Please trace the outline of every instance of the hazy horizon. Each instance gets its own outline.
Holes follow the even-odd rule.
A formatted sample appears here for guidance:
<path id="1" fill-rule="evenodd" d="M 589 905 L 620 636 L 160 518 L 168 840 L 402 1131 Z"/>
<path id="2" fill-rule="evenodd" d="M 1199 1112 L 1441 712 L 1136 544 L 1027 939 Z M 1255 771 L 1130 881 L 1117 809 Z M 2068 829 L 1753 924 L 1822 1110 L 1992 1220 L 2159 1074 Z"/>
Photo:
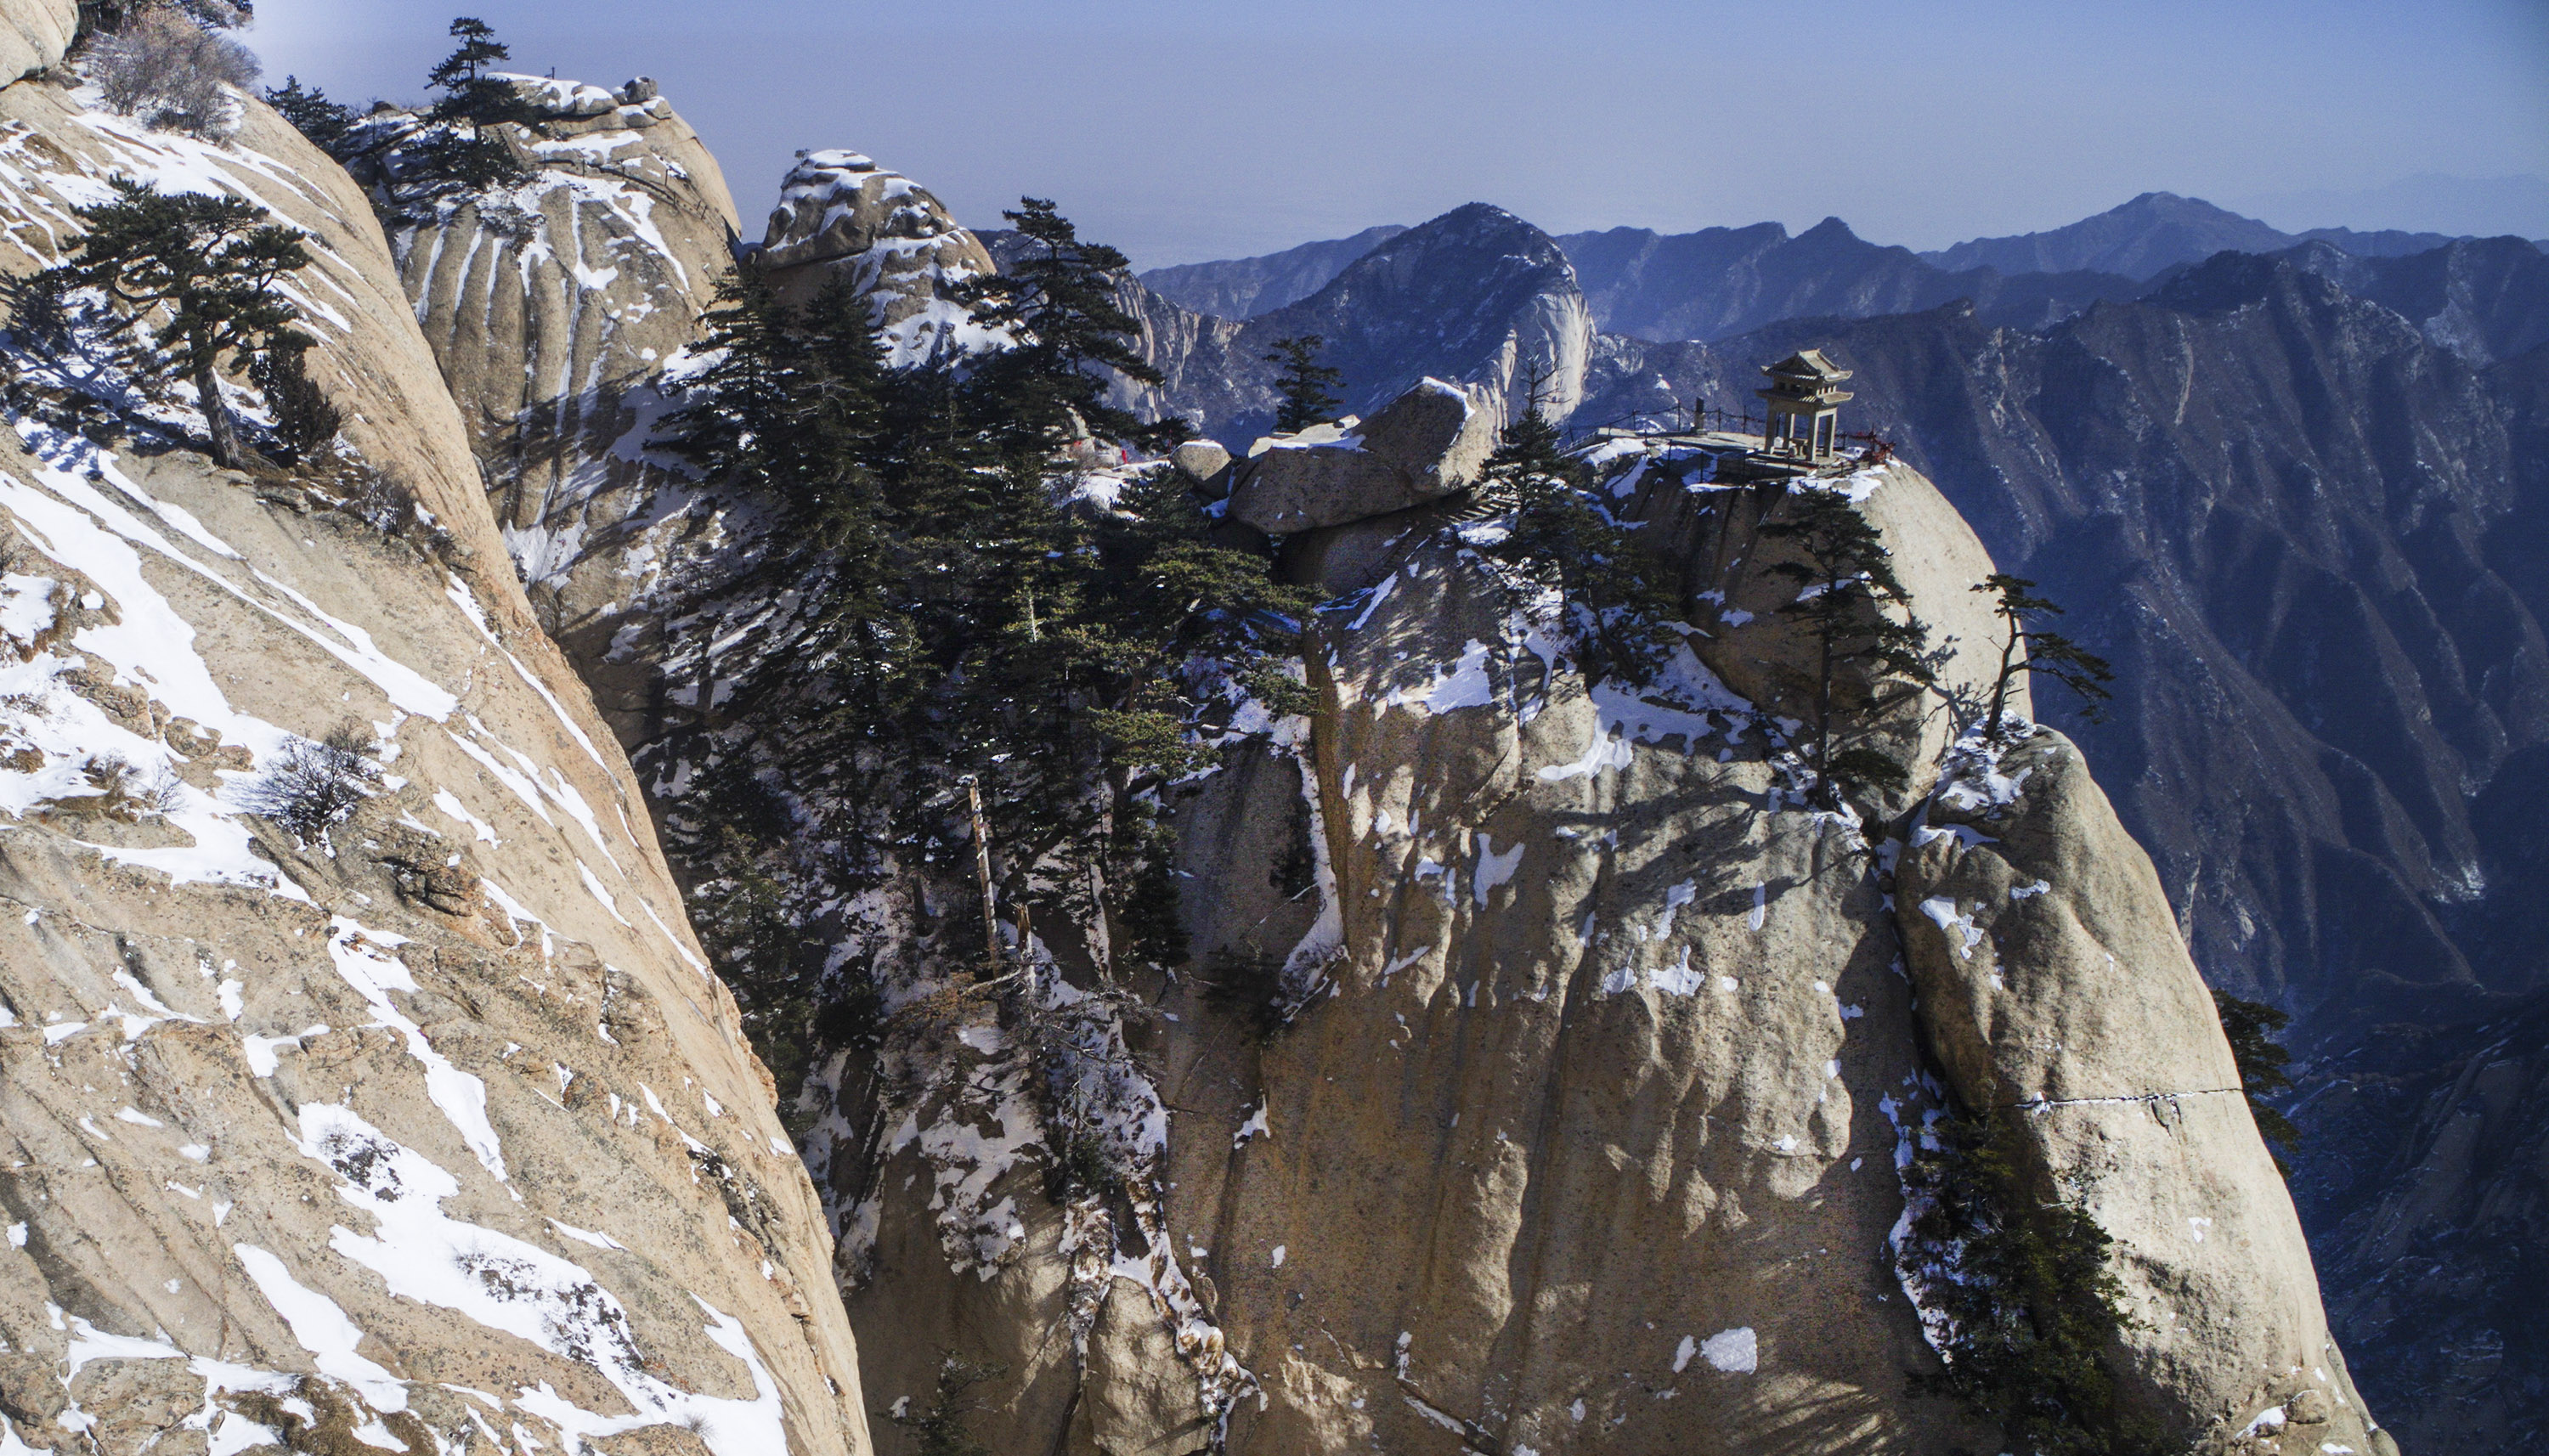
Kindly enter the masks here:
<path id="1" fill-rule="evenodd" d="M 607 9 L 560 0 L 262 0 L 249 40 L 277 81 L 290 72 L 347 101 L 418 98 L 456 4 L 494 25 L 520 68 L 609 84 L 651 74 L 719 156 L 751 237 L 797 149 L 851 146 L 930 188 L 969 226 L 992 226 L 1021 193 L 1054 198 L 1089 236 L 1116 243 L 1141 267 L 1255 254 L 1489 201 L 1557 233 L 1632 225 L 1672 232 L 1776 220 L 1796 231 L 1838 215 L 1862 237 L 1920 248 L 2061 226 L 2153 190 L 2203 198 L 2293 231 L 2319 225 L 2549 236 L 2549 9 L 2523 0 L 2451 0 L 2426 7 L 2262 3 L 2229 14 L 2186 0 L 2150 0 L 2076 17 L 1969 0 L 1910 12 L 1862 0 L 1802 12 L 1611 0 L 1556 11 L 1511 0 L 1193 8 L 1153 0 L 728 0 L 709 22 L 697 5 L 627 0 Z"/>

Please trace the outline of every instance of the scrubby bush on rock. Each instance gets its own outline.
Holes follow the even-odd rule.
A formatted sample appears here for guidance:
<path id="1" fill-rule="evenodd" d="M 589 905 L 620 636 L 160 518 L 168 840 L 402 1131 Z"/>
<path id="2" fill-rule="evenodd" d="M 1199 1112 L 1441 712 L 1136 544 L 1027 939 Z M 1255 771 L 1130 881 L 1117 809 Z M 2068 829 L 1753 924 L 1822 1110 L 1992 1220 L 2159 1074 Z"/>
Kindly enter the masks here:
<path id="1" fill-rule="evenodd" d="M 879 1414 L 907 1433 L 914 1456 L 990 1456 L 989 1449 L 973 1437 L 967 1422 L 987 1408 L 981 1400 L 971 1394 L 974 1387 L 1006 1373 L 1003 1367 L 965 1360 L 951 1353 L 943 1356 L 934 1391 L 928 1403 L 916 1410 L 908 1397 Z"/>
<path id="2" fill-rule="evenodd" d="M 347 724 L 332 731 L 323 740 L 292 739 L 283 746 L 271 767 L 241 795 L 244 807 L 266 817 L 306 844 L 325 845 L 330 832 L 377 789 L 382 775 L 366 757 L 373 744 L 360 728 Z"/>
<path id="3" fill-rule="evenodd" d="M 235 115 L 229 89 L 252 86 L 262 69 L 253 54 L 234 40 L 212 33 L 177 9 L 162 6 L 136 15 L 117 33 L 100 39 L 91 48 L 87 70 L 109 108 L 154 126 L 212 139 L 227 134 Z"/>

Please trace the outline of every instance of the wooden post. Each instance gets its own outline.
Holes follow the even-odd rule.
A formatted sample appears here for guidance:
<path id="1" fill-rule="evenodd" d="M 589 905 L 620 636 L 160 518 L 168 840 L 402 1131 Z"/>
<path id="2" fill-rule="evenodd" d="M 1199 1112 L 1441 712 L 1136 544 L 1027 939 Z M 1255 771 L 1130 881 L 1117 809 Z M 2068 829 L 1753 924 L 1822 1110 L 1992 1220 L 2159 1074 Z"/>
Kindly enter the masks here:
<path id="1" fill-rule="evenodd" d="M 988 830 L 977 776 L 968 774 L 960 780 L 967 791 L 977 867 L 988 961 L 994 974 L 1003 959 L 996 914 L 996 905 L 988 838 Z"/>

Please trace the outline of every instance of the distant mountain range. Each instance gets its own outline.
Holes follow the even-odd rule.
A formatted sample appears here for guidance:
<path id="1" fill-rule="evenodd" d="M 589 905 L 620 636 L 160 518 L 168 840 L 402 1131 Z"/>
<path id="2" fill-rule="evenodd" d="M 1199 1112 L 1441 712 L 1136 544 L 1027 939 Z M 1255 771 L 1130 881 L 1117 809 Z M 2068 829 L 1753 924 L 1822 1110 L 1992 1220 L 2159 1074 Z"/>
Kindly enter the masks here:
<path id="1" fill-rule="evenodd" d="M 1164 297 L 1200 314 L 1242 320 L 1288 306 L 1312 295 L 1362 257 L 1408 229 L 1402 225 L 1381 225 L 1340 239 L 1312 242 L 1261 257 L 1157 268 L 1139 275 L 1143 283 Z"/>
<path id="2" fill-rule="evenodd" d="M 1140 353 L 1164 378 L 1157 388 L 1119 382 L 1118 403 L 1149 414 L 1177 413 L 1238 451 L 1272 428 L 1278 400 L 1276 366 L 1268 358 L 1276 339 L 1311 334 L 1324 340 L 1323 358 L 1342 373 L 1335 392 L 1347 413 L 1370 414 L 1428 375 L 1475 386 L 1500 404 L 1527 390 L 1560 416 L 1577 405 L 1597 330 L 1567 258 L 1556 238 L 1502 209 L 1472 202 L 1413 228 L 1388 228 L 1384 239 L 1326 278 L 1307 295 L 1245 319 L 1201 312 L 1137 278 L 1120 279 L 1117 302 L 1140 325 Z M 1012 267 L 1020 247 L 1014 233 L 988 229 L 978 234 L 1000 267 Z M 1257 276 L 1296 287 L 1303 273 L 1269 270 Z"/>
<path id="3" fill-rule="evenodd" d="M 1970 240 L 1920 256 L 1938 267 L 1953 270 L 1988 267 L 2007 273 L 2045 273 L 2092 270 L 2146 280 L 2224 251 L 2267 253 L 2317 240 L 2358 256 L 2391 257 L 2425 251 L 2453 239 L 2442 233 L 2318 228 L 2292 234 L 2204 201 L 2153 191 L 2089 219 L 2046 231 Z"/>
<path id="4" fill-rule="evenodd" d="M 2143 288 L 2135 278 L 2081 270 L 2008 277 L 1988 267 L 1944 270 L 1905 248 L 1865 241 L 1835 217 L 1793 237 L 1775 222 L 1672 235 L 1627 228 L 1559 236 L 1599 326 L 1607 331 L 1657 340 L 1727 337 L 1790 317 L 1868 317 L 1929 309 L 1960 298 L 1972 300 L 1992 322 L 2033 327 L 2064 318 L 2099 300 L 2130 298 Z"/>
<path id="5" fill-rule="evenodd" d="M 2427 253 L 2454 239 L 2442 233 L 2320 228 L 2291 234 L 2198 199 L 2156 191 L 2063 228 L 2029 234 L 1973 239 L 1931 253 L 1866 241 L 1836 218 L 1794 236 L 1776 222 L 1670 234 L 1630 228 L 1558 235 L 1597 326 L 1607 332 L 1659 341 L 1732 337 L 1788 318 L 1863 318 L 1925 310 L 1964 298 L 1987 323 L 2042 328 L 2099 302 L 2131 299 L 2165 276 L 2221 252 L 2277 253 L 2308 245 L 2323 249 L 2311 271 L 2329 272 L 2339 259 L 2388 260 Z M 1140 282 L 1161 298 L 1201 315 L 1245 320 L 1306 300 L 1363 257 L 1408 229 L 1390 225 L 1259 257 L 1187 264 L 1141 273 Z M 2413 268 L 2381 275 L 2398 283 L 2373 285 L 2376 273 L 2356 269 L 2346 284 L 2414 290 Z"/>

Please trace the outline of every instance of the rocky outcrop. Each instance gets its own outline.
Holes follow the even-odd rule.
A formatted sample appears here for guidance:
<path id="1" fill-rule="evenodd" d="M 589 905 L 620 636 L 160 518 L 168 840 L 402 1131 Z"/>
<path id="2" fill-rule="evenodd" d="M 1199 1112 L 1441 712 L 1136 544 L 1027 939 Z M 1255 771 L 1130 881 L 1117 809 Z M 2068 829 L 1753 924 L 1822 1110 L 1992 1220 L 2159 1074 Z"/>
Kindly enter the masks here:
<path id="1" fill-rule="evenodd" d="M 2073 607 L 2067 629 L 2116 662 L 2129 690 L 2111 723 L 2082 730 L 2084 749 L 2111 774 L 2125 824 L 2149 846 L 2198 956 L 2219 983 L 2327 1009 L 2391 994 L 2389 976 L 2420 975 L 2435 996 L 2480 985 L 2443 923 L 2485 883 L 2466 784 L 2486 784 L 2513 754 L 2549 734 L 2549 659 L 2536 618 L 2549 596 L 2533 559 L 2500 544 L 2527 532 L 2506 409 L 2473 369 L 2425 343 L 2406 320 L 2287 266 L 2233 254 L 2182 278 L 2149 303 L 2102 308 L 2041 337 L 1983 327 L 1961 311 L 1760 333 L 1721 348 L 1644 353 L 1684 392 L 1728 399 L 1801 339 L 1824 342 L 1856 371 L 1858 417 L 1931 473 L 2004 562 Z M 2273 441 L 2271 458 L 2244 462 L 2228 439 Z M 2406 644 L 2447 641 L 2450 653 L 2424 657 Z M 2417 529 L 2401 527 L 2409 499 L 2422 501 Z M 2525 985 L 2534 956 L 2502 971 Z"/>
<path id="2" fill-rule="evenodd" d="M 1717 678 L 1745 699 L 1798 717 L 1810 716 L 1815 650 L 1801 623 L 1782 609 L 1797 599 L 1798 582 L 1777 568 L 1803 560 L 1792 544 L 1762 531 L 1777 517 L 1785 492 L 1776 485 L 1740 485 L 1719 481 L 1720 462 L 1706 449 L 1620 441 L 1592 454 L 1613 472 L 1610 492 L 1648 530 L 1669 534 L 1683 560 L 1680 586 L 1703 632 L 1693 650 Z M 1971 529 L 1922 474 L 1897 462 L 1809 479 L 1802 489 L 1829 489 L 1845 496 L 1876 528 L 1926 629 L 1941 702 L 1894 718 L 1894 751 L 1911 763 L 1937 763 L 1959 724 L 1977 717 L 1998 675 L 2003 633 L 1984 596 L 1972 592 L 1995 568 Z M 1841 689 L 1864 702 L 1879 692 L 1878 681 L 1844 672 Z M 2030 689 L 2023 678 L 2010 685 L 2011 711 L 2031 711 Z"/>
<path id="3" fill-rule="evenodd" d="M 529 171 L 525 183 L 489 195 L 446 192 L 417 178 L 404 160 L 420 123 L 404 113 L 374 114 L 347 149 L 351 168 L 391 213 L 393 246 L 414 311 L 469 422 L 508 546 L 553 630 L 572 631 L 626 588 L 578 582 L 578 563 L 605 539 L 652 531 L 681 514 L 679 499 L 663 499 L 679 475 L 646 454 L 647 431 L 666 407 L 656 379 L 691 342 L 729 265 L 736 217 L 719 168 L 697 136 L 646 81 L 614 92 L 581 83 L 511 77 L 533 120 L 488 128 Z"/>
<path id="4" fill-rule="evenodd" d="M 2402 1077 L 2387 1048 L 2412 1055 L 2419 1077 L 2456 1065 L 2457 1036 L 2549 985 L 2538 907 L 2548 884 L 2525 824 L 2549 731 L 2549 559 L 2541 556 L 2545 357 L 2538 347 L 2482 372 L 2423 336 L 2415 321 L 2283 262 L 2230 255 L 2184 274 L 2145 302 L 2099 308 L 2042 335 L 1987 327 L 1958 310 L 1860 322 L 1784 325 L 1721 345 L 1652 345 L 1606 338 L 1601 410 L 1697 395 L 1730 402 L 1758 381 L 1752 366 L 1816 344 L 1857 371 L 1844 427 L 1879 431 L 1935 479 L 2005 564 L 2071 607 L 2063 629 L 2116 662 L 2124 689 L 2110 722 L 2078 730 L 2126 827 L 2150 852 L 2198 962 L 2216 984 L 2295 1011 L 2294 1043 L 2324 1086 Z M 2388 1104 L 2401 1122 L 2305 1142 L 2295 1161 L 2321 1265 L 2359 1281 L 2381 1258 L 2374 1245 L 2323 1241 L 2353 1205 L 2314 1186 L 2367 1187 L 2357 1158 L 2411 1157 L 2411 1104 Z M 2404 1424 L 2446 1429 L 2461 1395 L 2435 1397 L 2438 1353 L 2368 1335 L 2340 1326 L 2373 1406 Z M 2462 1395 L 2538 1413 L 2538 1398 L 2475 1356 Z M 2455 1258 L 2512 1268 L 2502 1244 L 2464 1241 Z"/>
<path id="5" fill-rule="evenodd" d="M 2000 746 L 1974 736 L 1960 746 L 1898 865 L 1894 892 L 1923 1027 L 1958 1103 L 1971 1110 L 2018 1110 L 2025 1150 L 2046 1195 L 2079 1202 L 2118 1244 L 2116 1264 L 2135 1325 L 2126 1332 L 2127 1401 L 2167 1420 L 2175 1438 L 2249 1436 L 2245 1449 L 2318 1453 L 2326 1442 L 2376 1450 L 2370 1425 L 2324 1319 L 2299 1220 L 2244 1105 L 2237 1067 L 2214 1018 L 2212 998 L 2178 935 L 2156 872 L 2119 824 L 2076 748 L 2048 729 Z"/>
<path id="6" fill-rule="evenodd" d="M 801 304 L 837 278 L 866 298 L 881 328 L 890 363 L 897 366 L 943 362 L 992 346 L 992 340 L 950 294 L 963 280 L 994 273 L 994 262 L 975 235 L 958 226 L 934 196 L 899 174 L 879 168 L 870 158 L 851 150 L 803 151 L 782 184 L 780 202 L 770 217 L 760 257 L 784 299 Z"/>
<path id="7" fill-rule="evenodd" d="M 90 111 L 58 85 L 25 80 L 0 91 L 12 161 L 0 178 L 11 273 L 47 263 L 109 174 L 246 196 L 310 234 L 316 262 L 292 285 L 318 342 L 310 367 L 347 421 L 324 491 L 309 477 L 211 470 L 186 442 L 183 403 L 110 418 L 75 402 L 113 396 L 112 381 L 16 339 L 0 482 L 5 540 L 0 886 L 10 910 L 0 961 L 0 1411 L 11 1450 L 459 1449 L 477 1440 L 607 1441 L 657 1451 L 852 1453 L 868 1449 L 854 1344 L 828 1285 L 829 1240 L 724 988 L 708 974 L 627 768 L 515 584 L 462 427 L 363 193 L 331 162 L 252 100 L 231 144 L 210 146 Z M 331 827 L 290 812 L 331 790 L 348 809 Z M 368 481 L 400 509 L 376 513 L 331 492 Z"/>
<path id="8" fill-rule="evenodd" d="M 1408 508 L 1468 488 L 1495 447 L 1500 420 L 1484 394 L 1428 378 L 1367 420 L 1352 417 L 1292 434 L 1260 439 L 1232 477 L 1230 517 L 1274 536 L 1337 525 Z"/>
<path id="9" fill-rule="evenodd" d="M 683 366 L 732 260 L 736 213 L 717 163 L 651 82 L 633 81 L 619 91 L 522 76 L 514 80 L 535 120 L 489 128 L 529 170 L 528 181 L 493 194 L 454 192 L 418 179 L 400 163 L 419 123 L 405 114 L 375 114 L 348 149 L 353 170 L 388 208 L 403 283 L 470 429 L 497 521 L 542 622 L 578 665 L 615 726 L 662 692 L 656 672 L 626 665 L 649 619 L 630 611 L 690 550 L 724 534 L 719 502 L 702 498 L 685 464 L 648 448 L 656 422 L 672 408 L 666 374 Z"/>
<path id="10" fill-rule="evenodd" d="M 77 33 L 79 14 L 78 0 L 21 0 L 0 16 L 0 80 L 13 81 L 32 76 L 57 64 L 66 54 Z"/>

